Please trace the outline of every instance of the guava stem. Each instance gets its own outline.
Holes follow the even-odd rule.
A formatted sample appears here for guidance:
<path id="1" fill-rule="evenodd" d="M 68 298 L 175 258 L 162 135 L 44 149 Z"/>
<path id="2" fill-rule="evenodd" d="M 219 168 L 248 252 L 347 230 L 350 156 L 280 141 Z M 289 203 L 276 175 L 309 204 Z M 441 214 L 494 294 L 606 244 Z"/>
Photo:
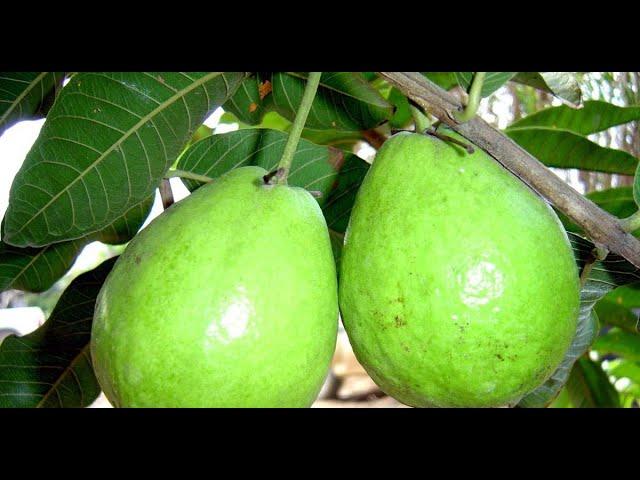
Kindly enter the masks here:
<path id="1" fill-rule="evenodd" d="M 276 183 L 287 185 L 287 179 L 296 149 L 309 112 L 311 108 L 319 83 L 322 72 L 309 72 L 309 74 L 301 103 L 297 111 L 295 119 L 291 127 L 285 148 L 277 169 L 283 172 L 275 177 Z"/>
<path id="2" fill-rule="evenodd" d="M 422 133 L 431 127 L 431 123 L 427 116 L 423 114 L 420 109 L 413 105 L 409 105 L 410 110 L 415 124 L 415 131 L 418 133 Z"/>
<path id="3" fill-rule="evenodd" d="M 463 123 L 472 119 L 476 114 L 481 98 L 481 92 L 486 74 L 486 72 L 475 72 L 469 93 L 469 100 L 463 112 L 454 112 L 457 122 Z"/>
<path id="4" fill-rule="evenodd" d="M 213 181 L 213 179 L 207 176 L 198 174 L 191 172 L 178 169 L 174 169 L 169 171 L 165 174 L 164 178 L 168 179 L 169 178 L 177 177 L 189 179 L 201 182 L 206 183 Z"/>
<path id="5" fill-rule="evenodd" d="M 620 220 L 622 227 L 626 232 L 630 233 L 640 228 L 640 209 L 630 216 L 626 218 Z"/>
<path id="6" fill-rule="evenodd" d="M 427 128 L 424 133 L 435 137 L 446 142 L 454 143 L 464 148 L 469 154 L 473 154 L 475 151 L 472 145 L 463 142 L 459 140 L 444 134 L 440 133 L 433 128 Z"/>

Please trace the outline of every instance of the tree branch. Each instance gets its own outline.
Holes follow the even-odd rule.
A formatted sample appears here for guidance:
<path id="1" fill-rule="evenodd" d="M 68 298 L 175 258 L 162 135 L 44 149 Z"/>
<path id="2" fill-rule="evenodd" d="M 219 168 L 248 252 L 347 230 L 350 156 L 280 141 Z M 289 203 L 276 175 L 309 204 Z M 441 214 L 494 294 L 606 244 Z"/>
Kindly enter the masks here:
<path id="1" fill-rule="evenodd" d="M 619 254 L 636 266 L 640 268 L 640 241 L 625 231 L 620 220 L 602 209 L 572 188 L 539 161 L 502 133 L 492 127 L 478 116 L 465 123 L 459 124 L 455 119 L 455 112 L 461 110 L 461 105 L 455 98 L 417 72 L 378 72 L 388 81 L 420 106 L 492 156 L 507 169 L 540 195 L 549 201 L 581 227 L 594 243 L 602 245 L 612 252 Z"/>

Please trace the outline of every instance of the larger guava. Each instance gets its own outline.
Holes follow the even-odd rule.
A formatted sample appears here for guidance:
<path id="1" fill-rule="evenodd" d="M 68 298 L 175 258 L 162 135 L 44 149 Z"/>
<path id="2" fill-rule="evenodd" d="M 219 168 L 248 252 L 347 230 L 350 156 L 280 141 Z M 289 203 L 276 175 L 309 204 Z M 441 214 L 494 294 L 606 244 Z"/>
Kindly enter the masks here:
<path id="1" fill-rule="evenodd" d="M 91 340 L 91 353 L 97 377 L 108 399 L 117 407 L 307 407 L 314 401 L 324 381 L 335 346 L 338 320 L 337 285 L 335 266 L 327 226 L 318 204 L 306 190 L 284 185 L 265 185 L 262 178 L 267 172 L 259 167 L 243 167 L 229 172 L 166 210 L 131 241 L 105 282 L 97 300 Z"/>
<path id="2" fill-rule="evenodd" d="M 579 279 L 575 260 L 565 230 L 548 204 L 479 148 L 471 155 L 458 145 L 430 136 L 402 132 L 389 139 L 380 150 L 357 195 L 346 234 L 340 269 L 340 305 L 344 324 L 356 356 L 374 380 L 386 393 L 411 406 L 482 407 L 510 405 L 546 380 L 559 365 L 575 333 L 579 304 Z"/>

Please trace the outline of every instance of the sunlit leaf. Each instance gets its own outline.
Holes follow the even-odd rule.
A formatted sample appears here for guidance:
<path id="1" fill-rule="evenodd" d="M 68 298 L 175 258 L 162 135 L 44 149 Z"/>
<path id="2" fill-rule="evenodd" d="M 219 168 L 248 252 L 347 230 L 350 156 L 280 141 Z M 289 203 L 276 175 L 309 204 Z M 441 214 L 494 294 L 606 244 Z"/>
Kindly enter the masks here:
<path id="1" fill-rule="evenodd" d="M 616 355 L 632 361 L 640 361 L 640 335 L 617 329 L 614 329 L 597 338 L 592 348 L 602 355 Z"/>
<path id="2" fill-rule="evenodd" d="M 487 97 L 496 91 L 514 76 L 518 72 L 487 72 L 481 90 L 481 97 Z M 465 91 L 468 91 L 471 85 L 475 72 L 455 72 L 458 83 Z"/>
<path id="3" fill-rule="evenodd" d="M 580 105 L 582 98 L 582 92 L 575 72 L 520 72 L 513 77 L 513 81 L 527 85 L 552 94 L 566 101 L 575 105 Z"/>

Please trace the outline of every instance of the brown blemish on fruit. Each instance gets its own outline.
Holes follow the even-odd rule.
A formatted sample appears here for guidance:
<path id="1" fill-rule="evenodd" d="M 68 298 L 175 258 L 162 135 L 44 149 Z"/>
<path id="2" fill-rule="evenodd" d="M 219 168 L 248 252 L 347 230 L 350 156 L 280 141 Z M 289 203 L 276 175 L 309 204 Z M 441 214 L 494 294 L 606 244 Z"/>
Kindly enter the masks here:
<path id="1" fill-rule="evenodd" d="M 141 257 L 139 255 L 135 255 L 134 259 L 136 264 L 139 265 L 141 262 Z"/>
<path id="2" fill-rule="evenodd" d="M 504 359 L 502 355 L 501 354 L 497 354 L 495 355 L 500 361 L 504 361 Z"/>
<path id="3" fill-rule="evenodd" d="M 398 328 L 402 327 L 406 325 L 406 321 L 401 317 L 398 315 L 396 315 L 394 319 L 395 323 L 395 326 Z"/>

